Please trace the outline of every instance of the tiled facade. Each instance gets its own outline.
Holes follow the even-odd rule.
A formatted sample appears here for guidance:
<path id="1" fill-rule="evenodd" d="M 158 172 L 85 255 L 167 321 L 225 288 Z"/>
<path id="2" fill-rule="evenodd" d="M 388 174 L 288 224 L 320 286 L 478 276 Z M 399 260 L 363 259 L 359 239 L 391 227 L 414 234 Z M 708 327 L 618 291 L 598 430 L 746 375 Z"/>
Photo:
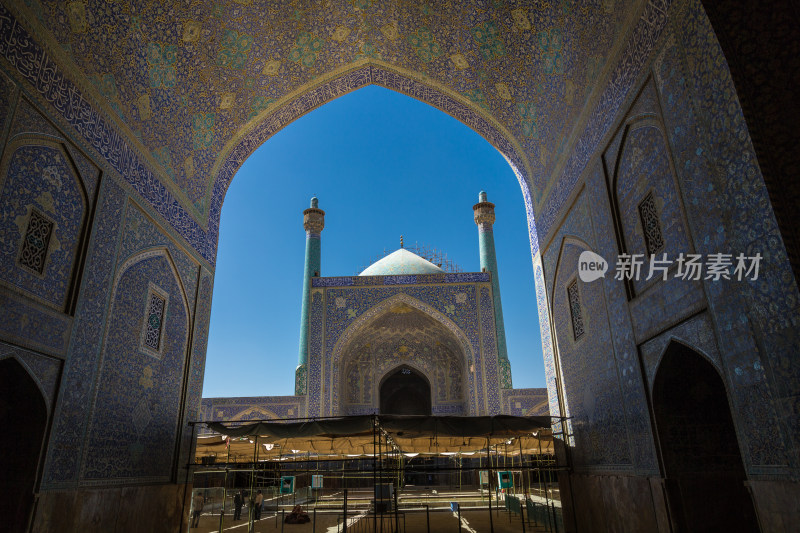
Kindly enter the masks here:
<path id="1" fill-rule="evenodd" d="M 181 519 L 193 419 L 198 419 L 221 204 L 234 173 L 251 152 L 288 123 L 337 96 L 373 83 L 420 99 L 460 119 L 499 149 L 515 169 L 526 205 L 551 414 L 570 416 L 563 428 L 572 460 L 569 528 L 592 532 L 625 527 L 652 532 L 663 526 L 666 510 L 651 503 L 663 501 L 648 391 L 668 342 L 689 345 L 713 364 L 724 381 L 753 498 L 765 531 L 795 531 L 800 521 L 799 500 L 800 296 L 723 51 L 698 0 L 647 0 L 582 2 L 334 2 L 329 5 L 274 3 L 240 1 L 161 3 L 28 0 L 0 6 L 0 336 L 2 355 L 21 361 L 45 396 L 50 418 L 33 530 L 42 531 L 59 522 L 65 530 L 175 530 Z M 356 291 L 351 277 L 312 289 L 310 311 L 327 319 L 309 330 L 309 367 L 330 365 L 324 376 L 340 372 L 328 331 L 340 334 L 382 300 L 401 294 L 444 316 L 459 283 L 475 291 L 474 316 L 456 307 L 450 321 L 463 332 L 465 346 L 488 361 L 497 360 L 493 342 L 477 348 L 473 338 L 494 338 L 484 309 L 491 307 L 491 289 L 480 280 L 447 281 L 436 291 L 413 279 L 390 280 Z M 566 287 L 577 278 L 576 256 L 589 249 L 612 261 L 620 252 L 642 253 L 646 245 L 639 206 L 651 193 L 666 252 L 762 254 L 758 280 L 616 282 L 613 278 L 577 284 L 585 333 L 575 340 Z M 523 391 L 485 388 L 502 370 L 491 364 L 466 394 L 489 411 L 527 412 L 536 403 Z M 340 401 L 335 388 L 316 382 L 313 370 L 306 376 L 309 391 L 319 389 L 319 402 L 292 397 L 271 402 L 266 414 L 327 413 Z M 53 224 L 40 274 L 18 256 L 33 208 Z M 155 353 L 140 349 L 149 290 L 164 295 L 163 343 Z M 130 497 L 164 517 L 158 524 L 120 512 Z M 226 416 L 263 417 L 237 398 L 218 408 Z M 162 458 L 145 457 L 136 446 L 146 440 L 171 451 Z M 336 298 L 352 299 L 354 318 L 336 306 Z"/>
<path id="2" fill-rule="evenodd" d="M 470 274 L 466 273 L 349 278 L 354 285 L 332 286 L 323 279 L 324 289 L 317 291 L 323 302 L 318 314 L 311 312 L 311 322 L 323 328 L 325 341 L 318 351 L 309 350 L 309 416 L 340 414 L 350 402 L 339 395 L 360 384 L 347 380 L 357 375 L 350 370 L 358 359 L 360 347 L 370 343 L 369 351 L 380 348 L 381 354 L 372 356 L 374 367 L 370 374 L 375 383 L 369 384 L 369 391 L 377 391 L 380 379 L 389 371 L 401 364 L 409 365 L 428 377 L 432 384 L 434 414 L 495 414 L 500 412 L 500 384 L 497 378 L 497 360 L 493 330 L 488 337 L 481 329 L 481 317 L 487 314 L 494 325 L 494 316 L 491 303 L 479 302 L 478 294 L 482 288 L 489 287 L 489 274 Z M 415 338 L 422 338 L 422 331 L 412 319 L 432 319 L 422 327 L 433 329 L 419 347 L 412 336 L 386 339 L 384 335 L 369 335 L 369 327 L 377 320 L 393 317 L 390 327 L 400 332 L 406 330 L 417 331 Z M 448 394 L 441 403 L 436 396 L 437 391 L 446 392 L 450 372 L 455 373 L 456 386 L 463 391 L 463 401 L 457 403 Z M 375 412 L 376 398 L 370 396 L 370 402 L 362 401 L 348 408 L 351 414 L 361 414 L 357 409 Z M 435 350 L 438 338 L 443 346 L 438 347 L 440 355 L 426 354 L 423 350 Z M 443 360 L 449 361 L 447 373 L 440 367 Z M 450 277 L 450 283 L 441 283 L 443 277 Z"/>
<path id="3" fill-rule="evenodd" d="M 374 413 L 379 411 L 378 394 L 381 380 L 403 365 L 425 376 L 431 387 L 433 415 L 481 415 L 492 414 L 547 415 L 548 409 L 544 389 L 511 389 L 502 387 L 496 345 L 490 273 L 447 273 L 435 274 L 335 277 L 311 278 L 309 323 L 311 328 L 307 350 L 308 367 L 304 369 L 305 387 L 298 395 L 290 397 L 217 398 L 202 399 L 203 420 L 226 420 L 311 417 Z"/>
<path id="4" fill-rule="evenodd" d="M 500 377 L 503 362 L 496 352 L 494 303 L 490 273 L 447 273 L 408 251 L 401 249 L 368 268 L 359 276 L 310 278 L 308 323 L 311 330 L 299 368 L 302 384 L 293 397 L 203 398 L 201 412 L 205 421 L 314 417 L 378 413 L 381 381 L 404 366 L 424 376 L 431 389 L 432 415 L 485 415 L 489 414 L 548 415 L 548 407 L 545 389 L 515 389 L 504 387 Z M 419 274 L 401 273 L 406 271 L 439 272 Z M 374 271 L 385 275 L 368 275 Z"/>

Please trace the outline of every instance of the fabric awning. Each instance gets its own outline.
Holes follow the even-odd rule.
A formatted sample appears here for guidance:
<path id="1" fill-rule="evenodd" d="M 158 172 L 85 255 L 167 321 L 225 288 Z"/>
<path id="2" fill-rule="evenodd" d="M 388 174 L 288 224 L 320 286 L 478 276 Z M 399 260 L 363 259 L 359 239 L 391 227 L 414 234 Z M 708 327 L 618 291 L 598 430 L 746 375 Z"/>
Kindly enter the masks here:
<path id="1" fill-rule="evenodd" d="M 197 437 L 197 457 L 212 455 L 222 458 L 230 454 L 231 462 L 253 461 L 308 454 L 333 457 L 354 456 L 371 456 L 376 451 L 374 435 L 378 432 L 385 436 L 381 451 L 386 454 L 385 443 L 389 441 L 391 449 L 404 453 L 437 454 L 464 454 L 481 453 L 487 446 L 504 445 L 508 454 L 553 453 L 553 448 L 549 417 L 519 417 L 504 415 L 471 417 L 451 416 L 363 415 L 295 422 L 289 421 L 261 421 L 248 424 L 216 422 L 208 422 L 208 427 L 220 434 Z"/>

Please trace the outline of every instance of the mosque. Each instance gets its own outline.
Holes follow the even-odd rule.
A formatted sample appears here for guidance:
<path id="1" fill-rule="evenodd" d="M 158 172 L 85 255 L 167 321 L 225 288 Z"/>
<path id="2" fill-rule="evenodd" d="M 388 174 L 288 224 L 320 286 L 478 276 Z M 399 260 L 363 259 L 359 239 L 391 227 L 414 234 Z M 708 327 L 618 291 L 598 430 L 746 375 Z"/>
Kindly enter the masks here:
<path id="1" fill-rule="evenodd" d="M 229 185 L 248 156 L 288 124 L 339 96 L 373 84 L 418 99 L 461 121 L 501 152 L 516 175 L 525 209 L 546 376 L 548 411 L 553 418 L 566 532 L 712 531 L 727 522 L 736 530 L 789 533 L 800 530 L 800 238 L 796 215 L 800 201 L 797 75 L 800 70 L 800 27 L 796 2 L 697 0 L 466 0 L 452 3 L 417 0 L 284 1 L 0 0 L 0 421 L 7 437 L 0 458 L 0 527 L 15 532 L 173 532 L 188 526 L 195 423 L 207 417 L 280 418 L 398 409 L 396 391 L 425 391 L 409 410 L 428 413 L 523 413 L 538 407 L 539 395 L 513 390 L 503 340 L 496 267 L 482 257 L 483 273 L 442 273 L 401 249 L 361 277 L 321 277 L 317 262 L 324 213 L 315 205 L 304 214 L 307 236 L 304 325 L 294 395 L 253 404 L 202 406 L 202 390 L 222 205 Z M 477 210 L 482 253 L 490 251 L 489 208 L 482 198 Z"/>
<path id="2" fill-rule="evenodd" d="M 206 398 L 201 403 L 202 421 L 229 421 L 369 414 L 485 415 L 506 414 L 534 416 L 548 414 L 547 389 L 513 389 L 506 345 L 493 233 L 494 207 L 482 190 L 473 210 L 479 238 L 480 272 L 450 272 L 403 247 L 389 254 L 364 269 L 358 276 L 321 277 L 321 238 L 325 214 L 315 197 L 303 213 L 306 244 L 302 298 L 299 360 L 295 378 L 294 397 Z"/>

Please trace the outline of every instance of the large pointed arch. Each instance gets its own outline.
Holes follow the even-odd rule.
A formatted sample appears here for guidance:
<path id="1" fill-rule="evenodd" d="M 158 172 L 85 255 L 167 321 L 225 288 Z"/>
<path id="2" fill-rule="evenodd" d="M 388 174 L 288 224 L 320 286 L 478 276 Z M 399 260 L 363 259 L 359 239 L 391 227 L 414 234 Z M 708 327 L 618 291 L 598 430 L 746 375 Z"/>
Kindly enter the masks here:
<path id="1" fill-rule="evenodd" d="M 474 374 L 469 371 L 470 366 L 476 364 L 475 351 L 468 338 L 458 325 L 442 313 L 428 304 L 406 294 L 400 293 L 387 298 L 360 315 L 338 338 L 331 355 L 331 366 L 333 370 L 327 378 L 325 385 L 326 402 L 333 408 L 338 408 L 340 402 L 339 393 L 343 377 L 344 367 L 344 358 L 352 342 L 375 320 L 389 312 L 394 308 L 400 305 L 405 305 L 426 315 L 444 328 L 456 341 L 462 357 L 460 363 L 464 371 L 466 389 L 463 398 L 465 409 L 474 409 L 475 387 Z M 412 362 L 408 364 L 418 371 L 424 372 L 423 368 L 418 367 Z M 376 379 L 381 379 L 387 373 L 384 373 Z"/>
<path id="2" fill-rule="evenodd" d="M 666 356 L 670 351 L 674 351 L 678 348 L 688 350 L 701 357 L 709 364 L 711 365 L 720 376 L 724 375 L 724 370 L 721 366 L 720 361 L 693 343 L 687 340 L 682 335 L 672 334 L 669 338 L 654 364 L 653 368 L 649 370 L 649 384 L 650 392 L 652 395 L 655 380 L 664 361 Z"/>
<path id="3" fill-rule="evenodd" d="M 235 174 L 247 158 L 268 139 L 292 122 L 335 98 L 369 85 L 377 85 L 419 100 L 453 117 L 480 135 L 499 151 L 508 162 L 517 178 L 522 190 L 530 225 L 533 225 L 533 209 L 530 185 L 533 173 L 532 166 L 519 141 L 510 131 L 480 106 L 452 89 L 422 74 L 397 67 L 376 59 L 357 61 L 320 77 L 285 96 L 255 117 L 247 124 L 221 149 L 208 177 L 204 203 L 209 206 L 205 221 L 210 229 L 217 233 L 222 204 L 228 188 Z"/>

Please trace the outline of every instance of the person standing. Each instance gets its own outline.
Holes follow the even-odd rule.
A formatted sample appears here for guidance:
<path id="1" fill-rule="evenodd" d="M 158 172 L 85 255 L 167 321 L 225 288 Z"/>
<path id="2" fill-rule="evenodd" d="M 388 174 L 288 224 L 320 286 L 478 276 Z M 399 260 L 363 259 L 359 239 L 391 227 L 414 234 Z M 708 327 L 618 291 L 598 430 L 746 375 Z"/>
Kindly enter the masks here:
<path id="1" fill-rule="evenodd" d="M 203 496 L 199 491 L 194 494 L 192 501 L 192 519 L 191 528 L 197 528 L 199 524 L 199 519 L 203 508 L 204 500 Z"/>
<path id="2" fill-rule="evenodd" d="M 234 515 L 233 520 L 235 521 L 241 519 L 241 512 L 243 504 L 243 499 L 241 491 L 237 491 L 234 496 Z"/>
<path id="3" fill-rule="evenodd" d="M 261 490 L 258 490 L 254 501 L 254 520 L 260 520 L 261 516 L 262 507 L 263 499 L 263 495 Z"/>

